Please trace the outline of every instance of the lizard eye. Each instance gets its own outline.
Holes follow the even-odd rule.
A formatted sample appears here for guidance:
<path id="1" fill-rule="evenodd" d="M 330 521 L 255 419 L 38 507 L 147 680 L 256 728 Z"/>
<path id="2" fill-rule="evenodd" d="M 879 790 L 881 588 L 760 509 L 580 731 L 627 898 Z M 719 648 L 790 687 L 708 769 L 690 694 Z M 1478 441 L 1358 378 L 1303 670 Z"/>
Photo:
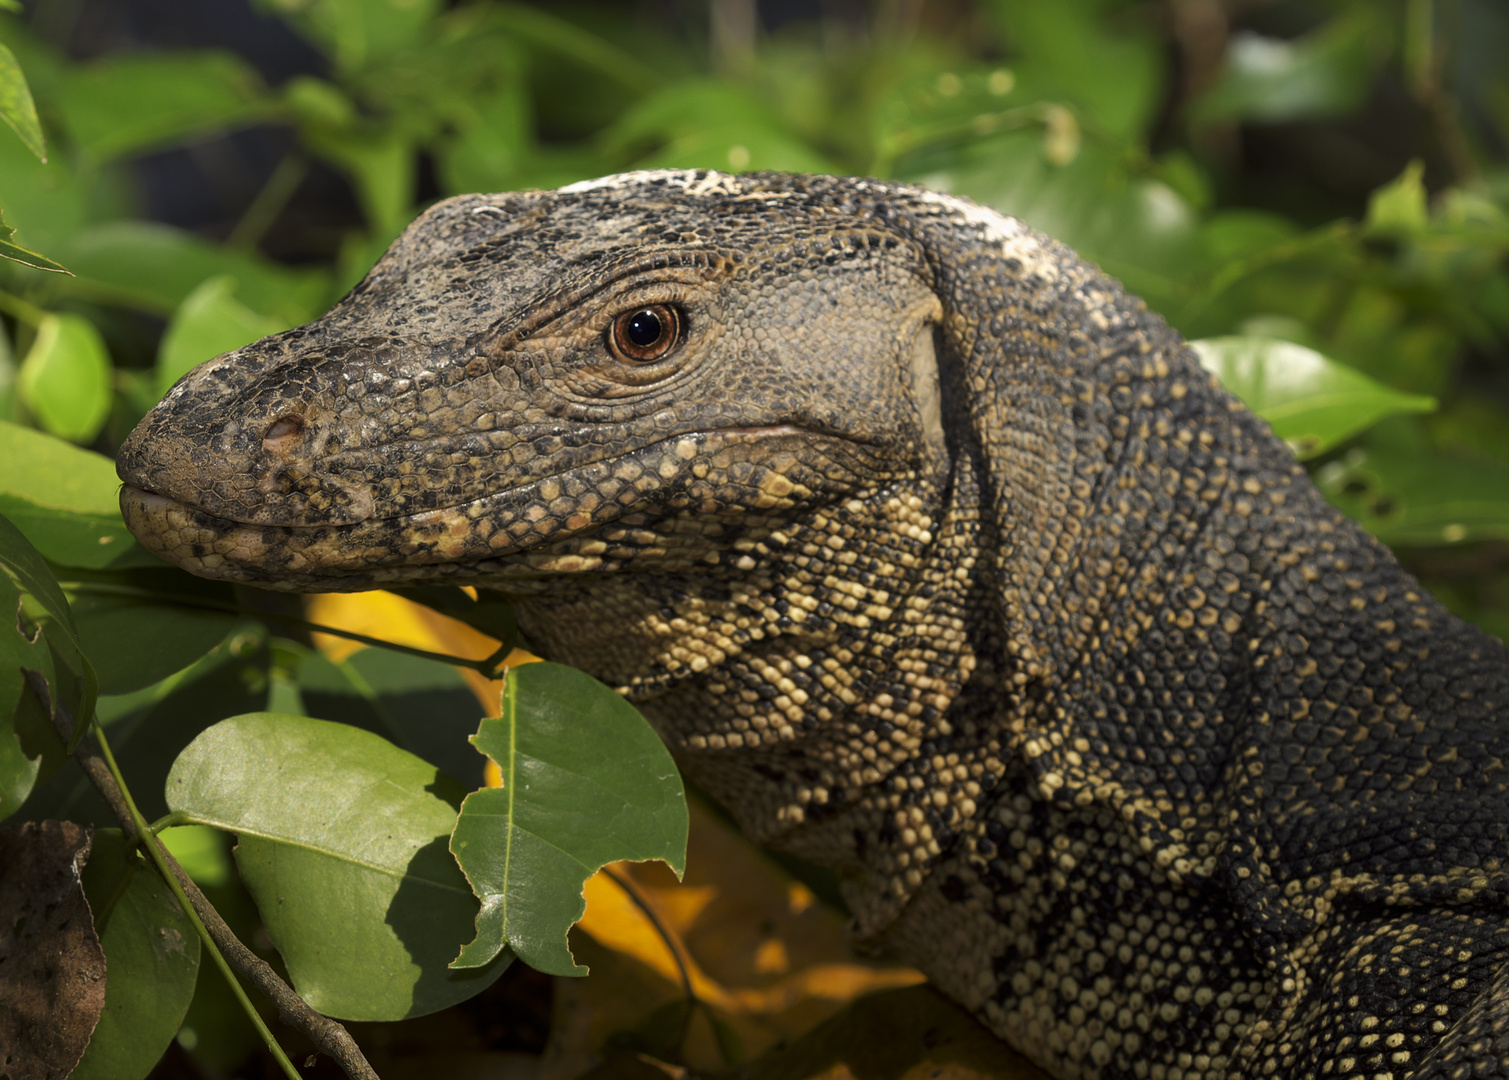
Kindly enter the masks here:
<path id="1" fill-rule="evenodd" d="M 621 360 L 633 363 L 647 363 L 661 359 L 678 345 L 682 337 L 682 317 L 675 307 L 658 304 L 623 313 L 615 318 L 609 330 L 607 344 L 614 356 Z"/>

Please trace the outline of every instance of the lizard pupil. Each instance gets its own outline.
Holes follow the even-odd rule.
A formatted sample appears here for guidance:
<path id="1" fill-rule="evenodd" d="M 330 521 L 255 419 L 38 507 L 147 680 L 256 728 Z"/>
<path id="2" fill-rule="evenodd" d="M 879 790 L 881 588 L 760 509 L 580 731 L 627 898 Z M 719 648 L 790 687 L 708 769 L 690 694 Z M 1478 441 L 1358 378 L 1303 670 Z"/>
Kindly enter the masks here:
<path id="1" fill-rule="evenodd" d="M 627 336 L 632 343 L 642 348 L 650 347 L 661 337 L 663 330 L 661 321 L 654 311 L 646 310 L 634 314 L 630 319 L 627 330 Z"/>
<path id="2" fill-rule="evenodd" d="M 621 359 L 640 363 L 658 360 L 668 353 L 679 343 L 681 325 L 679 314 L 675 309 L 666 305 L 653 305 L 619 315 L 613 322 L 609 336 L 610 349 Z"/>

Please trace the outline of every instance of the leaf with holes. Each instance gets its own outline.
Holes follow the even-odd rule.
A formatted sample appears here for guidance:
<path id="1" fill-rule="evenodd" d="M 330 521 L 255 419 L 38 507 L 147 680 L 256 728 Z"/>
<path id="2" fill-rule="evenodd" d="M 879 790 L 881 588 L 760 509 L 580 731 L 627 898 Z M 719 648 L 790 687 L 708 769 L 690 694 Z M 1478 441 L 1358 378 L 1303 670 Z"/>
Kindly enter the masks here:
<path id="1" fill-rule="evenodd" d="M 1317 485 L 1335 505 L 1387 544 L 1430 546 L 1488 539 L 1509 540 L 1509 467 L 1497 462 L 1447 459 L 1428 454 L 1409 453 L 1385 446 L 1355 447 L 1339 459 L 1325 464 L 1316 475 Z"/>
<path id="2" fill-rule="evenodd" d="M 637 711 L 609 688 L 580 671 L 557 664 L 533 663 L 511 669 L 505 684 L 500 718 L 484 720 L 472 742 L 499 765 L 503 786 L 476 792 L 466 798 L 450 846 L 483 906 L 476 920 L 477 938 L 462 950 L 453 966 L 465 968 L 487 963 L 507 947 L 535 969 L 558 975 L 584 975 L 567 946 L 567 932 L 584 914 L 583 886 L 587 878 L 611 861 L 661 859 L 680 876 L 684 869 L 688 817 L 682 781 L 666 748 Z"/>

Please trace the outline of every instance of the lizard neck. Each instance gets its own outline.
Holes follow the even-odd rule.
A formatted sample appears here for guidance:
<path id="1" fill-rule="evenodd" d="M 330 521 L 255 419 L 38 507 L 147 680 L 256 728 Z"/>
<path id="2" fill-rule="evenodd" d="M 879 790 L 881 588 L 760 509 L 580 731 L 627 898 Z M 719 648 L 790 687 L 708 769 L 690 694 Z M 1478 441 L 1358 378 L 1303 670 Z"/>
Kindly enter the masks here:
<path id="1" fill-rule="evenodd" d="M 672 747 L 689 776 L 731 810 L 751 837 L 838 870 L 862 927 L 887 923 L 924 876 L 927 866 L 988 799 L 1012 752 L 1010 731 L 999 721 L 1005 672 L 1000 630 L 975 565 L 994 531 L 981 517 L 977 464 L 964 454 L 944 490 L 918 478 L 820 509 L 781 529 L 754 528 L 729 545 L 730 573 L 614 575 L 565 592 L 531 597 L 517 605 L 521 628 L 551 656 L 592 670 L 636 702 Z M 933 795 L 943 774 L 954 797 L 941 803 Z"/>

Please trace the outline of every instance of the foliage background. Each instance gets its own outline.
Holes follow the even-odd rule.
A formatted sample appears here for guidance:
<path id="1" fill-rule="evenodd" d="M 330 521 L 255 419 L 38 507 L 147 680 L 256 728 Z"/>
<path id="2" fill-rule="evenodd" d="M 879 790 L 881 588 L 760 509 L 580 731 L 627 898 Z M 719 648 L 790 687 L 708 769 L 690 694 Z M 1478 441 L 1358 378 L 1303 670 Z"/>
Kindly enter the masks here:
<path id="1" fill-rule="evenodd" d="M 109 453 L 179 373 L 219 352 L 318 315 L 351 286 L 421 206 L 455 192 L 543 187 L 635 167 L 770 168 L 887 176 L 956 191 L 1026 219 L 1117 275 L 1192 339 L 1254 333 L 1306 345 L 1394 390 L 1435 399 L 1431 412 L 1407 410 L 1300 444 L 1325 492 L 1384 539 L 1447 604 L 1502 637 L 1509 636 L 1509 72 L 1509 10 L 1498 0 L 773 0 L 500 3 L 427 0 L 267 0 L 186 5 L 160 0 L 31 0 L 0 20 L 0 36 L 28 77 L 49 149 L 45 166 L 17 139 L 0 132 L 0 207 L 18 242 L 68 266 L 73 278 L 0 262 L 0 417 Z M 230 700 L 307 704 L 321 692 L 307 646 L 227 622 L 183 631 L 196 639 L 230 633 L 245 664 L 202 700 L 184 729 L 236 710 Z M 193 1039 L 174 1046 L 164 1076 L 236 1071 L 247 1047 L 203 993 Z M 431 1032 L 492 1031 L 480 1045 L 542 1049 L 547 986 L 525 974 L 512 985 L 514 1027 L 467 1016 L 432 1022 Z M 28 483 L 26 460 L 0 461 L 0 497 Z M 1239 389 L 1260 398 L 1284 379 L 1277 366 Z M 106 698 L 112 716 L 138 716 L 140 701 Z M 95 622 L 102 639 L 130 626 Z"/>

